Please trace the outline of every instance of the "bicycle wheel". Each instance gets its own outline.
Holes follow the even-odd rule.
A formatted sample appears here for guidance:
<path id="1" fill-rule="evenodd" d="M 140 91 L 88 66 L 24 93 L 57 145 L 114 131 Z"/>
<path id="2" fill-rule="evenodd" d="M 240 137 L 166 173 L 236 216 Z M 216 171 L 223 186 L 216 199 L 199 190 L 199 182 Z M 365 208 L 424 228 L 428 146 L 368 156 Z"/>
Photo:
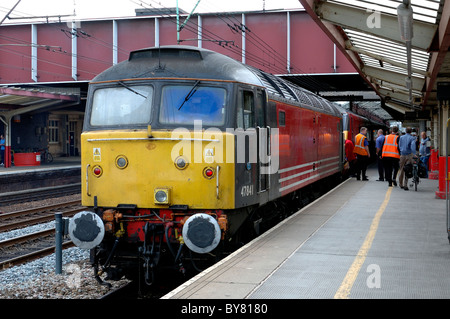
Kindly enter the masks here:
<path id="1" fill-rule="evenodd" d="M 53 162 L 53 157 L 51 153 L 47 152 L 47 156 L 46 161 L 49 163 Z"/>
<path id="2" fill-rule="evenodd" d="M 418 174 L 418 170 L 417 167 L 414 167 L 413 174 L 413 179 L 415 191 L 417 191 L 417 187 L 419 180 Z"/>

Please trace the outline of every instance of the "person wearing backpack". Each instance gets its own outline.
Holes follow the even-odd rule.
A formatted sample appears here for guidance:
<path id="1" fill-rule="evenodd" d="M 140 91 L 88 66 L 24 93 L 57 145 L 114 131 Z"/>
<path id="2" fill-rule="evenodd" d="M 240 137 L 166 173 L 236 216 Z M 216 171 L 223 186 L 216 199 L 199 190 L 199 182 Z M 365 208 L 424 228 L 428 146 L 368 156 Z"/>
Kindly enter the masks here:
<path id="1" fill-rule="evenodd" d="M 419 150 L 420 158 L 420 160 L 424 165 L 426 169 L 426 174 L 424 178 L 428 178 L 428 164 L 429 158 L 431 154 L 431 142 L 429 138 L 426 134 L 426 132 L 421 132 L 421 138 Z"/>
<path id="2" fill-rule="evenodd" d="M 400 169 L 399 183 L 400 188 L 402 188 L 406 191 L 409 190 L 407 185 L 408 181 L 408 178 L 404 170 L 405 165 L 411 162 L 413 157 L 416 152 L 416 139 L 411 135 L 412 129 L 407 126 L 405 135 L 400 136 L 399 140 L 400 160 L 400 166 L 399 171 Z"/>

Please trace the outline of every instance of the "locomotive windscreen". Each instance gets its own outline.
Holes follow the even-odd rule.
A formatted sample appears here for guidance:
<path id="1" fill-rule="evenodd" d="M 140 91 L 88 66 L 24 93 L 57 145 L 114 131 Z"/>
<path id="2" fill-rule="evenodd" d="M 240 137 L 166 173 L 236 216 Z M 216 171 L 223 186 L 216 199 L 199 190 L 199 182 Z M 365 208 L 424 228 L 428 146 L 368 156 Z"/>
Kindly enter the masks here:
<path id="1" fill-rule="evenodd" d="M 146 124 L 150 123 L 150 119 L 153 99 L 153 87 L 148 85 L 133 85 L 121 84 L 121 87 L 113 87 L 97 89 L 94 94 L 91 115 L 90 124 L 94 126 L 129 125 L 142 124 Z"/>
<path id="2" fill-rule="evenodd" d="M 219 126 L 224 124 L 225 116 L 226 91 L 224 88 L 200 86 L 193 89 L 193 86 L 177 85 L 168 85 L 163 87 L 161 101 L 161 105 L 159 122 L 166 124 L 194 124 L 194 120 L 201 120 L 204 125 L 214 125 Z"/>

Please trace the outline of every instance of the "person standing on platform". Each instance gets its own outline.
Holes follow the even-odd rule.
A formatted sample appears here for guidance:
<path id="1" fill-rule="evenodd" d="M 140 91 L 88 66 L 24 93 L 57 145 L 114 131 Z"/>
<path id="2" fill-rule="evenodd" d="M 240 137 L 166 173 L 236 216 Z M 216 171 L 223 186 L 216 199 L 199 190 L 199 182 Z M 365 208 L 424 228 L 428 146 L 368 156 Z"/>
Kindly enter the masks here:
<path id="1" fill-rule="evenodd" d="M 0 165 L 4 165 L 5 151 L 5 140 L 3 135 L 0 135 Z"/>
<path id="2" fill-rule="evenodd" d="M 361 174 L 363 181 L 368 181 L 366 174 L 368 163 L 369 157 L 370 159 L 370 154 L 368 145 L 369 145 L 366 135 L 367 135 L 367 128 L 361 126 L 360 133 L 355 136 L 355 141 L 354 152 L 357 158 L 356 169 L 357 180 L 361 180 Z"/>
<path id="3" fill-rule="evenodd" d="M 349 164 L 349 176 L 354 177 L 356 164 L 356 157 L 354 153 L 354 145 L 350 138 L 349 140 L 348 137 L 345 142 L 345 153 L 347 161 Z"/>
<path id="4" fill-rule="evenodd" d="M 385 177 L 389 184 L 389 187 L 392 187 L 393 185 L 397 186 L 396 179 L 395 181 L 396 175 L 396 171 L 393 177 L 393 168 L 398 166 L 398 163 L 400 159 L 400 155 L 398 143 L 399 136 L 397 135 L 398 131 L 398 127 L 392 127 L 391 134 L 386 136 L 382 147 L 382 160 L 384 165 Z"/>
<path id="5" fill-rule="evenodd" d="M 426 136 L 426 132 L 421 132 L 421 140 L 419 150 L 420 157 L 420 161 L 425 164 L 426 170 L 426 177 L 424 178 L 428 178 L 428 161 L 431 154 L 431 142 L 427 135 Z"/>
<path id="6" fill-rule="evenodd" d="M 376 181 L 384 181 L 384 165 L 382 159 L 382 150 L 383 144 L 385 140 L 385 136 L 382 134 L 384 133 L 382 129 L 379 129 L 377 133 L 376 146 L 377 163 L 378 167 L 379 179 Z"/>
<path id="7" fill-rule="evenodd" d="M 411 135 L 412 129 L 408 127 L 405 135 L 400 136 L 399 140 L 400 160 L 400 169 L 399 167 L 400 172 L 399 181 L 400 187 L 407 191 L 409 189 L 407 185 L 408 179 L 404 171 L 404 166 L 412 161 L 413 156 L 416 152 L 416 139 Z"/>

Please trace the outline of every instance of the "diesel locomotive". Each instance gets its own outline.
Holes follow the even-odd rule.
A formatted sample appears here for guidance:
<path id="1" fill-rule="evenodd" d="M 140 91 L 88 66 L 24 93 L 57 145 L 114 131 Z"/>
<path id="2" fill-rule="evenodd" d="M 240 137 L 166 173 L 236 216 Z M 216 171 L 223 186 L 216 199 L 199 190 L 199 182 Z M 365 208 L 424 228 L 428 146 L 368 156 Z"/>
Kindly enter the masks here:
<path id="1" fill-rule="evenodd" d="M 133 277 L 139 272 L 148 284 L 152 284 L 157 268 L 169 265 L 183 271 L 187 263 L 212 255 L 226 242 L 239 242 L 250 231 L 258 233 L 263 221 L 274 219 L 287 200 L 300 196 L 305 187 L 314 183 L 341 176 L 345 160 L 343 132 L 349 130 L 349 114 L 330 102 L 289 82 L 216 52 L 190 46 L 167 46 L 133 51 L 126 60 L 106 70 L 94 78 L 89 86 L 81 148 L 82 180 L 82 204 L 90 208 L 70 219 L 69 230 L 73 242 L 82 249 L 91 249 L 91 259 L 97 280 L 102 283 L 101 274 L 107 273 L 106 279 L 119 279 L 124 276 Z M 354 121 L 353 126 L 363 125 Z"/>

